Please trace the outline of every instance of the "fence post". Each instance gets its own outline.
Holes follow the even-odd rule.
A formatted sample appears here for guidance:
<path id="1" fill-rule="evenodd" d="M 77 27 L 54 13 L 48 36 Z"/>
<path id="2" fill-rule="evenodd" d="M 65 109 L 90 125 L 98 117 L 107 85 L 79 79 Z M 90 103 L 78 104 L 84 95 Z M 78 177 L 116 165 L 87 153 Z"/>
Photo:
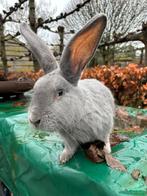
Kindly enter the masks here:
<path id="1" fill-rule="evenodd" d="M 60 38 L 59 51 L 60 57 L 62 53 L 64 48 L 64 27 L 62 26 L 58 26 L 58 33 Z"/>
<path id="2" fill-rule="evenodd" d="M 141 65 L 143 65 L 143 60 L 144 48 L 141 48 L 140 51 L 141 51 L 139 63 Z"/>
<path id="3" fill-rule="evenodd" d="M 0 16 L 0 51 L 1 59 L 3 67 L 4 72 L 4 76 L 5 78 L 8 72 L 8 67 L 7 63 L 6 50 L 5 43 L 4 28 L 3 19 L 1 13 Z"/>
<path id="4" fill-rule="evenodd" d="M 143 42 L 145 46 L 145 51 L 144 62 L 144 66 L 147 66 L 147 22 L 143 22 L 142 26 L 143 38 Z"/>

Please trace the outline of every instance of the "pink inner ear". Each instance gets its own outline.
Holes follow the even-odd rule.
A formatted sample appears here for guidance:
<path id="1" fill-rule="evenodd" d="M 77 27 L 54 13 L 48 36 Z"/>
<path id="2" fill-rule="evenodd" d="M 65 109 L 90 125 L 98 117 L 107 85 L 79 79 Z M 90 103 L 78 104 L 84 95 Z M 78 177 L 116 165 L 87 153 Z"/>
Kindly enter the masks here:
<path id="1" fill-rule="evenodd" d="M 91 57 L 92 56 L 95 49 L 100 36 L 99 33 L 99 25 L 93 25 L 85 31 L 84 31 L 79 35 L 76 36 L 72 43 L 70 47 L 71 53 L 71 65 L 72 71 L 75 75 L 78 71 L 79 70 L 83 70 L 83 69 L 88 62 Z"/>

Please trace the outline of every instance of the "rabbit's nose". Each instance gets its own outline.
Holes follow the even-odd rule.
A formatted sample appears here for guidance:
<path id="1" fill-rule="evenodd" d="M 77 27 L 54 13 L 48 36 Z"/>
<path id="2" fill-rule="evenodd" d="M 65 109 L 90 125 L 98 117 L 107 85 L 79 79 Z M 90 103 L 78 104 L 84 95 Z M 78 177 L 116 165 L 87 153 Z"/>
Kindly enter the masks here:
<path id="1" fill-rule="evenodd" d="M 39 125 L 41 120 L 39 119 L 35 121 L 36 120 L 29 119 L 30 122 L 34 125 L 36 126 L 34 127 L 38 127 L 38 125 Z"/>
<path id="2" fill-rule="evenodd" d="M 39 114 L 38 116 L 38 108 L 36 107 L 32 107 L 29 109 L 28 116 L 29 120 L 31 124 L 32 124 L 36 127 L 38 127 L 40 123 L 41 119 Z"/>

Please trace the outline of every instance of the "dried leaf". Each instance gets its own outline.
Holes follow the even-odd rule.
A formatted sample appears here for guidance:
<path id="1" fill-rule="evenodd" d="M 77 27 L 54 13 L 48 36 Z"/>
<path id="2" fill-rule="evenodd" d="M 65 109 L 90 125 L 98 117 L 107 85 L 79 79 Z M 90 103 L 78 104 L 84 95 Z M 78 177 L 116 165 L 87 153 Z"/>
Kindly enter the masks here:
<path id="1" fill-rule="evenodd" d="M 110 137 L 110 140 L 111 146 L 114 146 L 122 142 L 129 141 L 129 137 L 127 137 L 127 136 L 116 133 L 112 133 Z"/>
<path id="2" fill-rule="evenodd" d="M 120 161 L 113 157 L 112 156 L 111 154 L 105 153 L 105 157 L 107 165 L 112 168 L 117 169 L 121 171 L 126 172 L 127 171 L 125 167 Z"/>
<path id="3" fill-rule="evenodd" d="M 102 150 L 99 150 L 96 145 L 97 144 L 91 144 L 89 148 L 86 150 L 85 149 L 86 154 L 90 160 L 96 163 L 104 162 L 105 160 L 105 158 L 103 154 Z"/>
<path id="4" fill-rule="evenodd" d="M 138 180 L 140 176 L 140 170 L 138 169 L 134 169 L 131 174 L 131 176 L 134 178 L 132 179 Z"/>
<path id="5" fill-rule="evenodd" d="M 106 161 L 107 165 L 112 168 L 117 169 L 121 171 L 126 171 L 126 169 L 120 161 L 113 157 L 112 156 L 111 154 L 105 153 L 103 149 L 99 149 L 96 144 L 91 144 L 89 148 L 85 150 L 86 154 L 90 160 L 94 161 L 92 162 L 98 163 Z"/>
<path id="6" fill-rule="evenodd" d="M 126 129 L 127 131 L 136 132 L 134 133 L 139 133 L 139 134 L 143 132 L 144 129 L 139 126 L 135 125 L 137 126 L 133 126 Z"/>

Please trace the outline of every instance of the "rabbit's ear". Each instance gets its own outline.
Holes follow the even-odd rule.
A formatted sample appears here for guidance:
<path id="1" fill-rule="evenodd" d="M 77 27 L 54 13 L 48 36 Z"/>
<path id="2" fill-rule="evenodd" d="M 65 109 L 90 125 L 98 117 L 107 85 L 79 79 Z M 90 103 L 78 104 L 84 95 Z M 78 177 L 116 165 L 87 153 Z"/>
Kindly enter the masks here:
<path id="1" fill-rule="evenodd" d="M 88 62 L 89 62 L 93 55 L 97 47 L 101 37 L 106 25 L 106 16 L 104 15 L 97 15 L 88 22 L 70 41 L 65 49 L 61 58 L 61 65 L 60 63 L 61 72 L 65 79 L 67 80 L 74 85 L 77 85 L 77 83 L 80 77 L 82 71 Z"/>
<path id="2" fill-rule="evenodd" d="M 39 63 L 41 67 L 45 72 L 46 73 L 50 72 L 58 67 L 58 65 L 55 58 L 52 54 L 47 45 L 34 33 L 26 23 L 22 23 L 20 27 L 21 34 L 23 35 L 27 42 L 30 50 L 33 54 Z"/>

